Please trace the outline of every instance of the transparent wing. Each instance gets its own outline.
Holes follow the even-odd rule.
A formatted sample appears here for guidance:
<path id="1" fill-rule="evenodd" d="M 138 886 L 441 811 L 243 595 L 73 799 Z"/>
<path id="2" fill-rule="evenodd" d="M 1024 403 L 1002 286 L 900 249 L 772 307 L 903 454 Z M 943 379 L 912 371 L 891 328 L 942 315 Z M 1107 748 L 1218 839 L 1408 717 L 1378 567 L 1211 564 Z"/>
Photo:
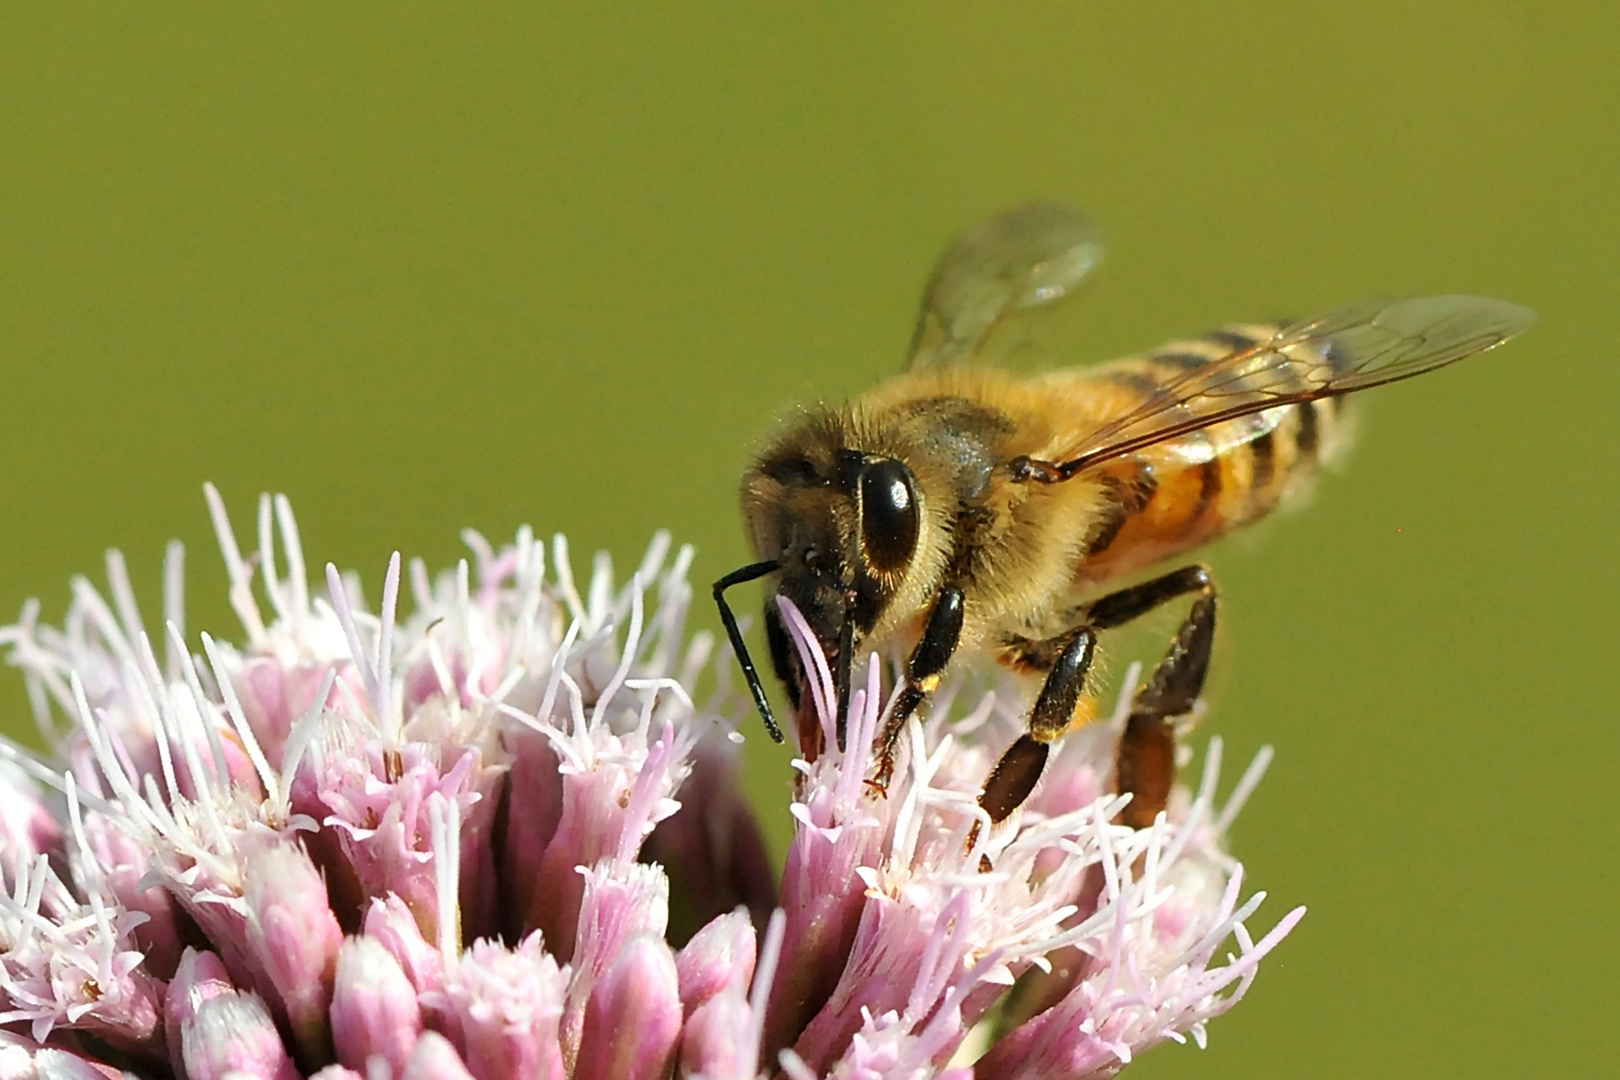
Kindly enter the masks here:
<path id="1" fill-rule="evenodd" d="M 1281 406 L 1337 396 L 1415 376 L 1497 346 L 1529 326 L 1536 316 L 1529 309 L 1500 300 L 1462 294 L 1353 304 L 1284 328 L 1270 339 L 1196 367 L 1153 392 L 1139 406 L 1085 435 L 1064 457 L 1041 471 L 1051 479 L 1066 479 L 1099 462 L 1118 458 L 1197 430 Z"/>
<path id="2" fill-rule="evenodd" d="M 983 221 L 958 237 L 942 255 L 924 294 L 910 352 L 909 367 L 915 367 L 967 361 L 977 356 L 996 328 L 1016 312 L 1054 304 L 1072 293 L 1100 262 L 1102 255 L 1101 235 L 1091 221 L 1073 209 L 1050 202 L 1030 202 Z"/>

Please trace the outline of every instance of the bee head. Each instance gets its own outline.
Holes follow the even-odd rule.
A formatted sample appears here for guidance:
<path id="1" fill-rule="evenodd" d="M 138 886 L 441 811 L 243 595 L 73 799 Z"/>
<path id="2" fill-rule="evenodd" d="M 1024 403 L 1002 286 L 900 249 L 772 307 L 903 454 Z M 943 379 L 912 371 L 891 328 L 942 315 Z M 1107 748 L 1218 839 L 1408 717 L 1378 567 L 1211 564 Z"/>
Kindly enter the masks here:
<path id="1" fill-rule="evenodd" d="M 769 576 L 768 592 L 789 599 L 804 617 L 832 667 L 841 703 L 846 699 L 852 658 L 864 643 L 877 646 L 911 632 L 932 604 L 956 546 L 952 527 L 961 507 L 984 495 L 995 456 L 992 443 L 1007 425 L 1000 415 L 961 397 L 924 398 L 903 409 L 851 406 L 809 410 L 778 433 L 742 477 L 741 502 L 747 532 L 757 559 L 746 580 Z M 807 683 L 772 598 L 764 612 L 773 665 L 799 712 L 801 739 L 806 735 L 800 692 Z"/>
<path id="2" fill-rule="evenodd" d="M 914 558 L 919 543 L 921 512 L 916 482 L 908 465 L 894 458 L 840 447 L 813 454 L 801 446 L 767 456 L 744 478 L 743 503 L 753 545 L 760 558 L 776 561 L 780 568 L 776 592 L 794 601 L 829 654 L 836 651 L 847 622 L 858 637 L 872 630 Z"/>
<path id="3" fill-rule="evenodd" d="M 834 438 L 790 437 L 773 448 L 743 477 L 742 502 L 750 538 L 761 565 L 775 566 L 775 594 L 790 600 L 806 620 L 831 665 L 840 702 L 839 739 L 856 643 L 872 631 L 901 585 L 917 551 L 923 523 L 917 485 L 911 469 L 895 457 L 848 448 Z M 776 603 L 767 600 L 764 614 L 773 665 L 801 716 L 800 739 L 806 738 L 801 693 L 806 676 L 789 644 Z M 818 434 L 814 425 L 804 435 Z"/>

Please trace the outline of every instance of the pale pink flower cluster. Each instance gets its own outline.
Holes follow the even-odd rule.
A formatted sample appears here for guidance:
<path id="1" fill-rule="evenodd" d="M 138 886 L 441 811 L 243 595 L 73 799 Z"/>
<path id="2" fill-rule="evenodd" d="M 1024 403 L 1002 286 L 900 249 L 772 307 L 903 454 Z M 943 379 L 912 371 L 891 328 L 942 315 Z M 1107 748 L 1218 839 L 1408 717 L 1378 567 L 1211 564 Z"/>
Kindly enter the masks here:
<path id="1" fill-rule="evenodd" d="M 359 577 L 326 566 L 323 591 L 311 592 L 296 526 L 285 498 L 260 500 L 256 552 L 244 556 L 220 498 L 208 490 L 242 642 L 185 635 L 180 547 L 166 561 L 162 629 L 148 630 L 120 555 L 109 554 L 106 592 L 79 578 L 63 625 L 42 625 L 34 603 L 0 637 L 23 676 L 52 759 L 0 744 L 0 1077 L 488 1078 L 1079 1077 L 1111 1075 L 1148 1046 L 1193 1037 L 1245 992 L 1261 958 L 1300 918 L 1296 909 L 1257 942 L 1244 927 L 1261 897 L 1240 902 L 1241 869 L 1222 852 L 1223 833 L 1265 763 L 1252 767 L 1220 810 L 1213 799 L 1220 744 L 1212 740 L 1200 784 L 1147 831 L 1113 823 L 1122 801 L 1108 790 L 1118 717 L 1069 737 L 1030 804 L 968 846 L 978 785 L 1019 722 L 1016 693 L 969 693 L 959 677 L 908 731 L 902 769 L 883 798 L 866 783 L 884 695 L 876 658 L 851 703 L 849 751 L 798 763 L 791 806 L 797 829 L 779 882 L 769 868 L 757 823 L 736 787 L 736 718 L 745 714 L 721 667 L 712 701 L 692 700 L 713 639 L 685 631 L 690 553 L 660 536 L 625 584 L 602 556 L 581 593 L 560 537 L 547 548 L 526 529 L 501 549 L 468 532 L 472 558 L 438 575 L 390 560 L 375 612 L 363 602 Z M 832 709 L 825 663 L 794 611 L 784 611 L 808 670 L 818 670 L 822 722 Z"/>

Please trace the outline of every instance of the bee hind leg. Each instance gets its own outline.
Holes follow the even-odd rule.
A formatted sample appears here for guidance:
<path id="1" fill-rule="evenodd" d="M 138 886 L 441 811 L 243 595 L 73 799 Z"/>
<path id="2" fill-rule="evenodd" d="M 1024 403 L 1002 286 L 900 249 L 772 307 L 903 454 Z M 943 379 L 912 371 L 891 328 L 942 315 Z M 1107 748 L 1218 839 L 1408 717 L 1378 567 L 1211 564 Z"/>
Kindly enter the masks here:
<path id="1" fill-rule="evenodd" d="M 1099 598 L 1078 609 L 1076 626 L 1062 635 L 1042 640 L 1019 639 L 1006 643 L 1014 665 L 1048 674 L 1029 717 L 1027 729 L 1003 755 L 990 774 L 978 802 L 993 825 L 1001 823 L 1030 796 L 1044 769 L 1051 743 L 1063 735 L 1071 723 L 1085 686 L 1099 630 L 1114 629 L 1190 592 L 1198 595 L 1174 643 L 1148 682 L 1136 693 L 1116 758 L 1117 791 L 1133 795 L 1121 818 L 1133 827 L 1147 827 L 1165 804 L 1174 778 L 1174 719 L 1189 712 L 1202 690 L 1215 628 L 1216 594 L 1207 566 L 1192 565 Z M 969 846 L 978 838 L 977 825 L 969 836 Z"/>
<path id="2" fill-rule="evenodd" d="M 1121 821 L 1133 828 L 1147 828 L 1167 805 L 1175 773 L 1175 719 L 1190 712 L 1202 691 L 1213 641 L 1216 621 L 1216 598 L 1212 589 L 1196 599 L 1173 643 L 1149 680 L 1136 692 L 1116 754 L 1116 788 L 1133 796 L 1121 813 Z"/>

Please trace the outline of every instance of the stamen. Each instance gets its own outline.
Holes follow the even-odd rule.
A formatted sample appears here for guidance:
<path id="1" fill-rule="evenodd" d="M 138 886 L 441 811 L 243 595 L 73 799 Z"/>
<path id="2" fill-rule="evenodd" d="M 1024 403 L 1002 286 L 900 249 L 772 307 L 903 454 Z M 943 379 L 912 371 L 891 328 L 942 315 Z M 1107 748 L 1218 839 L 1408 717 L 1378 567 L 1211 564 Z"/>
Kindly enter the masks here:
<path id="1" fill-rule="evenodd" d="M 569 558 L 569 547 L 565 536 L 559 532 L 553 536 L 553 556 L 552 561 L 557 579 L 556 587 L 563 599 L 573 622 L 581 624 L 588 637 L 594 627 L 589 621 L 589 617 L 576 588 Z"/>
<path id="2" fill-rule="evenodd" d="M 591 714 L 590 723 L 594 726 L 602 722 L 605 711 L 617 693 L 634 663 L 643 623 L 642 583 L 638 575 L 632 582 L 630 617 L 629 625 L 621 651 L 620 660 L 612 676 L 599 695 Z"/>
<path id="3" fill-rule="evenodd" d="M 290 501 L 286 495 L 278 493 L 274 497 L 274 506 L 287 564 L 286 588 L 290 627 L 294 633 L 301 631 L 309 608 L 309 598 L 306 565 L 300 535 Z"/>
<path id="4" fill-rule="evenodd" d="M 272 500 L 268 493 L 260 494 L 257 509 L 257 521 L 259 560 L 264 593 L 269 602 L 278 622 L 285 622 L 290 614 L 276 566 Z"/>
<path id="5" fill-rule="evenodd" d="M 373 669 L 376 674 L 374 700 L 379 721 L 387 731 L 397 735 L 401 719 L 395 715 L 392 698 L 393 679 L 392 672 L 392 641 L 395 624 L 401 565 L 401 554 L 396 550 L 391 556 L 385 573 L 381 612 L 381 625 L 376 644 L 376 655 Z"/>
<path id="6" fill-rule="evenodd" d="M 231 606 L 241 620 L 249 638 L 250 646 L 256 650 L 264 648 L 267 643 L 267 631 L 251 590 L 252 572 L 241 556 L 222 498 L 212 483 L 205 483 L 204 490 L 211 517 L 226 566 Z"/>
<path id="7" fill-rule="evenodd" d="M 243 709 L 223 659 L 212 637 L 206 632 L 202 632 L 201 637 L 205 655 L 214 674 L 215 680 L 238 740 L 252 763 L 268 798 L 279 802 L 282 793 L 279 789 L 278 778 L 262 750 Z M 206 706 L 195 672 L 192 669 L 190 683 L 200 709 Z M 171 640 L 179 639 L 179 629 L 170 623 Z"/>
<path id="8" fill-rule="evenodd" d="M 1262 746 L 1244 773 L 1228 798 L 1213 826 L 1217 835 L 1224 835 L 1232 822 L 1241 811 L 1264 775 L 1274 756 L 1274 750 L 1270 745 Z"/>
<path id="9" fill-rule="evenodd" d="M 184 545 L 179 540 L 172 540 L 166 547 L 163 575 L 163 622 L 175 626 L 183 641 L 185 633 L 185 595 L 184 591 L 185 553 Z M 168 681 L 179 678 L 178 667 L 181 657 L 173 652 L 166 652 L 165 676 Z"/>
<path id="10" fill-rule="evenodd" d="M 437 946 L 447 971 L 453 971 L 460 953 L 460 923 L 459 900 L 460 870 L 460 808 L 456 799 L 435 792 L 428 797 L 427 808 L 431 825 L 431 843 L 434 860 L 437 909 Z"/>
<path id="11" fill-rule="evenodd" d="M 342 578 L 334 564 L 328 563 L 326 569 L 329 596 L 335 612 L 340 622 L 373 712 L 379 717 L 384 717 L 380 709 L 381 693 L 378 684 L 378 673 L 371 657 L 362 646 L 355 619 Z"/>

